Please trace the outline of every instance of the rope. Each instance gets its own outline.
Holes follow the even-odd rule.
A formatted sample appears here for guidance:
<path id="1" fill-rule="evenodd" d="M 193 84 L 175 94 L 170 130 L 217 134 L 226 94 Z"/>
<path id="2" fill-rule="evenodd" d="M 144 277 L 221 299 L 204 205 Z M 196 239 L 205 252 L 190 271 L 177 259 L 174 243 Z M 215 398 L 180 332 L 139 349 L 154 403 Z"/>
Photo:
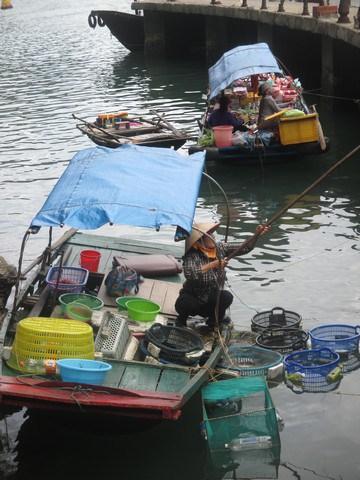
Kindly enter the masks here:
<path id="1" fill-rule="evenodd" d="M 360 98 L 355 98 L 345 97 L 330 95 L 315 93 L 314 94 L 312 90 L 306 90 L 308 91 L 303 90 L 303 93 L 320 97 L 345 101 L 349 101 L 353 102 L 357 104 L 360 104 Z"/>

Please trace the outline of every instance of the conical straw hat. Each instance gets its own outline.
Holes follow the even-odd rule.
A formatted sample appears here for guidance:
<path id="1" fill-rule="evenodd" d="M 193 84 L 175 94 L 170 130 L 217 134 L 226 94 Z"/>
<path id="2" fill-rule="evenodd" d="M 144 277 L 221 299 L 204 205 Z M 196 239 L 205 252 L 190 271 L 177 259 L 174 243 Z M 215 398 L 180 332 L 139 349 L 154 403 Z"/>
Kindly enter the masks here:
<path id="1" fill-rule="evenodd" d="M 221 223 L 207 222 L 205 223 L 195 223 L 193 224 L 193 228 L 190 235 L 186 240 L 185 245 L 185 252 L 187 252 L 194 244 L 197 241 L 205 234 L 207 233 L 209 234 L 215 231 L 220 224 Z"/>

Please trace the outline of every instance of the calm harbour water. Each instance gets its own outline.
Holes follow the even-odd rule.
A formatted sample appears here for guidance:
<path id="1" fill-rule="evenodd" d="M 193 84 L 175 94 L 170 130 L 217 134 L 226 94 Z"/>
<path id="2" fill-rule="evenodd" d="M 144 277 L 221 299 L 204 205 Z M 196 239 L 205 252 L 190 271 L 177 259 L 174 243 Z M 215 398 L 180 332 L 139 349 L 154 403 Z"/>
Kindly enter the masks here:
<path id="1" fill-rule="evenodd" d="M 93 144 L 75 128 L 71 113 L 91 120 L 101 111 L 126 110 L 144 115 L 152 108 L 164 113 L 175 125 L 196 134 L 196 123 L 204 106 L 200 96 L 206 85 L 207 72 L 204 64 L 169 61 L 161 62 L 131 54 L 114 39 L 106 28 L 93 30 L 88 27 L 87 17 L 91 9 L 110 9 L 129 10 L 129 5 L 120 1 L 82 0 L 71 2 L 13 0 L 14 9 L 0 12 L 0 79 L 1 91 L 0 114 L 0 254 L 13 262 L 17 262 L 21 239 L 28 225 L 74 153 Z M 256 312 L 279 306 L 302 314 L 305 329 L 321 323 L 360 323 L 359 263 L 360 173 L 358 156 L 345 164 L 281 218 L 253 252 L 240 260 L 232 260 L 228 274 L 229 285 L 235 297 L 231 312 L 237 328 L 248 329 Z M 214 476 L 206 460 L 206 449 L 200 435 L 198 406 L 193 404 L 179 424 L 160 425 L 146 432 L 120 435 L 121 424 L 111 430 L 104 425 L 75 425 L 64 418 L 53 425 L 55 414 L 44 418 L 19 412 L 0 422 L 0 478 L 88 478 L 160 479 L 164 478 L 204 480 Z M 321 478 L 352 480 L 360 477 L 359 447 L 359 370 L 345 376 L 338 390 L 334 393 L 295 395 L 282 384 L 271 390 L 273 399 L 285 421 L 285 428 L 281 435 L 282 447 L 279 479 L 299 478 L 306 480 Z M 254 231 L 256 224 L 267 219 L 309 185 L 334 162 L 358 143 L 359 115 L 340 112 L 332 115 L 322 112 L 323 128 L 331 139 L 331 151 L 320 157 L 305 158 L 288 165 L 241 167 L 208 165 L 208 171 L 224 188 L 230 200 L 230 240 L 245 238 Z M 219 235 L 223 234 L 226 221 L 224 199 L 204 181 L 198 205 L 197 217 L 219 219 L 222 224 Z M 45 231 L 29 241 L 26 251 L 26 262 L 37 255 L 44 244 Z M 145 236 L 151 241 L 171 241 L 172 230 L 165 229 L 160 232 L 136 231 L 138 237 Z M 113 227 L 111 234 L 135 235 L 132 229 Z"/>

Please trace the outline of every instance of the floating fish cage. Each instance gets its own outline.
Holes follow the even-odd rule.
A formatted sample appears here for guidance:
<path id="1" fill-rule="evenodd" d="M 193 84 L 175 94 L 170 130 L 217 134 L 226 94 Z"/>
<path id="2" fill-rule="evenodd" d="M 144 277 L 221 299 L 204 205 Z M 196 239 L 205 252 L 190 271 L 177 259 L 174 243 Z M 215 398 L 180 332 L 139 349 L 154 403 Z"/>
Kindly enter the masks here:
<path id="1" fill-rule="evenodd" d="M 272 310 L 261 312 L 255 315 L 252 319 L 251 324 L 251 328 L 253 332 L 257 332 L 261 333 L 266 329 L 273 328 L 288 327 L 299 328 L 302 320 L 301 316 L 295 312 L 286 310 L 281 307 L 274 307 Z"/>
<path id="2" fill-rule="evenodd" d="M 232 344 L 229 348 L 226 355 L 220 360 L 219 367 L 232 370 L 238 372 L 239 376 L 257 376 L 262 375 L 267 376 L 270 369 L 282 365 L 283 358 L 280 353 L 256 346 L 245 346 L 234 344 Z M 282 371 L 282 368 L 278 369 Z"/>
<path id="3" fill-rule="evenodd" d="M 202 430 L 207 442 L 212 463 L 216 466 L 228 470 L 236 470 L 236 478 L 277 478 L 277 472 L 280 459 L 280 439 L 276 412 L 265 378 L 258 376 L 219 381 L 210 383 L 202 388 L 202 395 L 203 415 Z"/>
<path id="4" fill-rule="evenodd" d="M 292 328 L 284 327 L 282 328 L 266 329 L 257 337 L 256 342 L 258 346 L 268 349 L 276 351 L 283 354 L 290 353 L 296 350 L 301 350 L 307 348 L 308 333 L 298 328 Z"/>
<path id="5" fill-rule="evenodd" d="M 308 392 L 325 392 L 333 390 L 337 388 L 342 378 L 342 370 L 339 365 L 340 356 L 335 352 L 327 348 L 314 349 L 295 352 L 286 356 L 284 360 L 285 376 L 285 381 L 286 385 L 297 393 Z"/>
<path id="6" fill-rule="evenodd" d="M 355 326 L 346 324 L 325 324 L 327 325 L 322 325 L 312 328 L 309 332 L 311 341 L 311 345 L 313 349 L 325 347 L 330 349 L 340 354 L 343 353 L 351 352 L 355 354 L 359 353 L 360 325 Z"/>

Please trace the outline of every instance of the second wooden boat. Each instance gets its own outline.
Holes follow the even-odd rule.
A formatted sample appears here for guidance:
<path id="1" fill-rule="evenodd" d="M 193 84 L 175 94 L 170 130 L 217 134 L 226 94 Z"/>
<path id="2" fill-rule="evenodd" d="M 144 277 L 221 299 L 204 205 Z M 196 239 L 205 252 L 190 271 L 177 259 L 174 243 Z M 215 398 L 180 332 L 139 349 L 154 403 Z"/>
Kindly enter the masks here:
<path id="1" fill-rule="evenodd" d="M 93 122 L 89 122 L 74 115 L 72 117 L 80 122 L 76 126 L 82 133 L 87 135 L 96 145 L 112 148 L 116 148 L 121 145 L 130 143 L 143 146 L 167 148 L 171 147 L 176 150 L 185 144 L 189 137 L 186 133 L 177 129 L 162 116 L 154 112 L 154 117 L 150 119 L 146 119 L 142 117 L 136 117 L 129 115 L 125 112 L 120 112 L 120 114 L 112 113 L 102 114 Z"/>

